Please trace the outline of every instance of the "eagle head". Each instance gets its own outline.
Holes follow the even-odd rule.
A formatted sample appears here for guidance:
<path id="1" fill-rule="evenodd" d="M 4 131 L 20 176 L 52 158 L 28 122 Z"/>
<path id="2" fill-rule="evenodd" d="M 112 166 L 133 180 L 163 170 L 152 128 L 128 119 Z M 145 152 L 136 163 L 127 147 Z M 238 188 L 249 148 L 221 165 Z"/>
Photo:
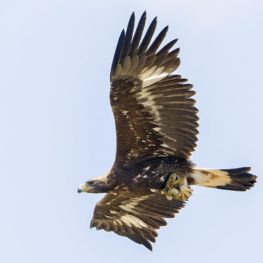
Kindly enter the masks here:
<path id="1" fill-rule="evenodd" d="M 105 175 L 92 179 L 80 185 L 78 189 L 78 193 L 86 192 L 89 193 L 104 193 L 108 192 L 110 186 L 107 180 L 107 176 L 111 173 L 107 172 Z"/>

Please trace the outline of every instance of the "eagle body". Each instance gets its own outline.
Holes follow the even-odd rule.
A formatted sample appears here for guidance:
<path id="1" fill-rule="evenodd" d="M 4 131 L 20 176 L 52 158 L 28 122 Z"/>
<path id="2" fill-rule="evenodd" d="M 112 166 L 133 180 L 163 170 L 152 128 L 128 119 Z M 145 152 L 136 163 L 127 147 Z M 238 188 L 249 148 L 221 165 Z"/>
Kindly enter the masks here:
<path id="1" fill-rule="evenodd" d="M 184 78 L 174 73 L 180 65 L 179 48 L 173 48 L 177 41 L 177 38 L 162 46 L 162 44 L 168 30 L 168 25 L 154 38 L 157 25 L 157 18 L 154 18 L 145 31 L 146 13 L 144 11 L 136 27 L 134 12 L 131 16 L 126 30 L 121 32 L 114 55 L 110 75 L 110 101 L 115 120 L 117 145 L 115 161 L 111 170 L 104 176 L 95 178 L 86 182 L 79 187 L 78 192 L 99 193 L 107 193 L 96 205 L 90 227 L 112 231 L 119 235 L 127 237 L 133 241 L 152 250 L 152 242 L 156 242 L 157 230 L 166 224 L 165 218 L 173 218 L 185 204 L 192 191 L 189 185 L 195 185 L 235 191 L 244 191 L 251 188 L 256 183 L 256 176 L 252 175 L 249 167 L 229 169 L 204 169 L 195 167 L 189 159 L 196 146 L 198 130 L 198 111 L 195 105 L 193 86 Z"/>
<path id="2" fill-rule="evenodd" d="M 188 161 L 174 157 L 160 157 L 158 158 L 154 158 L 140 162 L 131 164 L 132 165 L 126 165 L 122 167 L 114 166 L 111 172 L 108 177 L 108 184 L 114 188 L 121 185 L 126 188 L 133 192 L 137 192 L 140 191 L 145 193 L 149 191 L 152 192 L 164 189 L 166 184 L 167 180 L 171 174 L 176 174 L 181 177 L 185 177 L 190 173 L 192 164 Z"/>

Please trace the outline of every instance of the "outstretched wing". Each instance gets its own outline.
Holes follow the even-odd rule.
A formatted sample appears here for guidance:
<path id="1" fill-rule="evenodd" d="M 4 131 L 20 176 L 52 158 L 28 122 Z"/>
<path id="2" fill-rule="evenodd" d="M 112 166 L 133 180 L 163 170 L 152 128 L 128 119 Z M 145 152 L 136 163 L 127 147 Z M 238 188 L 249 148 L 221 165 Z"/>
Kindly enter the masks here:
<path id="1" fill-rule="evenodd" d="M 167 32 L 168 26 L 163 29 L 151 44 L 152 37 L 155 31 L 157 20 L 156 18 L 152 21 L 142 40 L 141 40 L 146 19 L 146 13 L 144 13 L 140 20 L 134 34 L 134 13 L 131 17 L 126 32 L 123 30 L 120 36 L 115 53 L 112 65 L 111 74 L 111 92 L 110 97 L 116 125 L 117 135 L 117 151 L 116 160 L 135 161 L 138 159 L 149 158 L 160 156 L 174 156 L 182 158 L 188 158 L 190 154 L 195 148 L 197 139 L 197 110 L 194 106 L 195 102 L 191 97 L 196 93 L 192 89 L 192 85 L 186 83 L 187 80 L 178 75 L 171 75 L 172 72 L 176 70 L 179 65 L 180 61 L 178 57 L 179 49 L 170 50 L 176 42 L 175 39 L 160 49 L 159 48 Z"/>
<path id="2" fill-rule="evenodd" d="M 124 189 L 120 189 L 113 192 L 108 193 L 95 207 L 93 218 L 91 222 L 91 227 L 96 227 L 98 230 L 103 229 L 107 231 L 113 231 L 121 236 L 125 236 L 138 243 L 143 245 L 152 251 L 152 246 L 150 242 L 155 242 L 157 235 L 156 230 L 167 224 L 164 218 L 173 218 L 180 208 L 184 206 L 184 202 L 175 200 L 167 200 L 164 195 L 160 194 L 159 192 L 144 194 L 139 194 L 131 193 Z"/>

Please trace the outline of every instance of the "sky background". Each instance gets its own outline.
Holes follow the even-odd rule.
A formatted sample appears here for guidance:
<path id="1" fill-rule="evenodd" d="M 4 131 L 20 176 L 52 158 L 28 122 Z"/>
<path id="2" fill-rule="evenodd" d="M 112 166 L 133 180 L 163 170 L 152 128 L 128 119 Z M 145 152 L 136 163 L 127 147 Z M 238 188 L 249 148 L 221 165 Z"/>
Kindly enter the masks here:
<path id="1" fill-rule="evenodd" d="M 0 5 L 0 206 L 0 261 L 7 263 L 32 263 L 115 262 L 195 262 L 199 263 L 236 262 L 262 262 L 263 240 L 263 183 L 262 139 L 263 129 L 262 81 L 263 57 L 263 2 L 259 0 L 227 0 L 215 1 L 207 0 L 117 1 L 51 0 L 27 1 L 1 0 Z M 194 194 L 187 205 L 176 218 L 168 221 L 168 226 L 160 230 L 153 253 L 123 237 L 101 231 L 90 230 L 89 225 L 95 204 L 103 195 L 76 194 L 79 184 L 103 173 L 111 167 L 115 154 L 115 129 L 109 101 L 109 71 L 117 39 L 122 28 L 126 26 L 130 15 L 134 10 L 137 18 L 147 9 L 148 22 L 158 15 L 158 30 L 170 25 L 166 42 L 178 36 L 182 63 L 177 73 L 181 74 L 194 84 L 200 119 L 200 132 L 198 146 L 191 159 L 199 166 L 215 168 L 232 168 L 252 165 L 254 174 L 259 176 L 257 186 L 250 191 L 242 193 L 195 187 Z"/>

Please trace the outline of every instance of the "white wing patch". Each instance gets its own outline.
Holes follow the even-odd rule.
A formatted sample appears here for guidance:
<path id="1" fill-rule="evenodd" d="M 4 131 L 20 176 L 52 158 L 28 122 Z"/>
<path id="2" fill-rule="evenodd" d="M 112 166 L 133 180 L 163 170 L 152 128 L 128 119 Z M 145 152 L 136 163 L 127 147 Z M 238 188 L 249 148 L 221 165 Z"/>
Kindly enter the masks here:
<path id="1" fill-rule="evenodd" d="M 144 107 L 149 107 L 152 114 L 156 123 L 160 122 L 161 118 L 159 110 L 160 106 L 157 105 L 155 100 L 155 96 L 151 93 L 151 91 L 146 88 L 143 88 L 138 94 L 138 98 L 137 98 L 139 102 L 143 104 Z"/>
<path id="2" fill-rule="evenodd" d="M 132 215 L 128 214 L 121 216 L 120 219 L 122 221 L 130 227 L 134 226 L 138 228 L 142 228 L 143 227 L 147 228 L 148 227 L 143 221 L 136 217 Z"/>
<path id="3" fill-rule="evenodd" d="M 142 197 L 138 197 L 131 199 L 133 200 L 128 202 L 128 203 L 120 205 L 119 207 L 123 210 L 127 212 L 129 212 L 133 211 L 133 210 L 138 203 L 142 201 L 147 199 L 149 197 L 147 196 L 140 196 Z"/>
<path id="4" fill-rule="evenodd" d="M 135 208 L 139 203 L 140 202 L 148 198 L 148 196 L 140 196 L 142 197 L 138 197 L 131 199 L 133 200 L 129 202 L 121 205 L 119 205 L 119 208 L 125 212 L 127 212 L 127 214 L 122 215 L 119 220 L 123 222 L 130 227 L 133 226 L 138 227 L 136 228 L 148 227 L 142 220 L 135 216 L 133 215 L 137 213 L 135 210 Z M 114 214 L 112 210 L 111 212 L 113 214 Z M 116 214 L 118 213 L 116 212 L 115 212 Z M 133 214 L 130 214 L 131 213 Z"/>
<path id="5" fill-rule="evenodd" d="M 143 70 L 139 76 L 143 83 L 142 84 L 143 88 L 151 85 L 160 80 L 164 78 L 170 74 L 169 72 L 163 72 L 164 68 L 165 67 L 159 67 L 155 66 L 151 68 L 146 68 Z"/>

